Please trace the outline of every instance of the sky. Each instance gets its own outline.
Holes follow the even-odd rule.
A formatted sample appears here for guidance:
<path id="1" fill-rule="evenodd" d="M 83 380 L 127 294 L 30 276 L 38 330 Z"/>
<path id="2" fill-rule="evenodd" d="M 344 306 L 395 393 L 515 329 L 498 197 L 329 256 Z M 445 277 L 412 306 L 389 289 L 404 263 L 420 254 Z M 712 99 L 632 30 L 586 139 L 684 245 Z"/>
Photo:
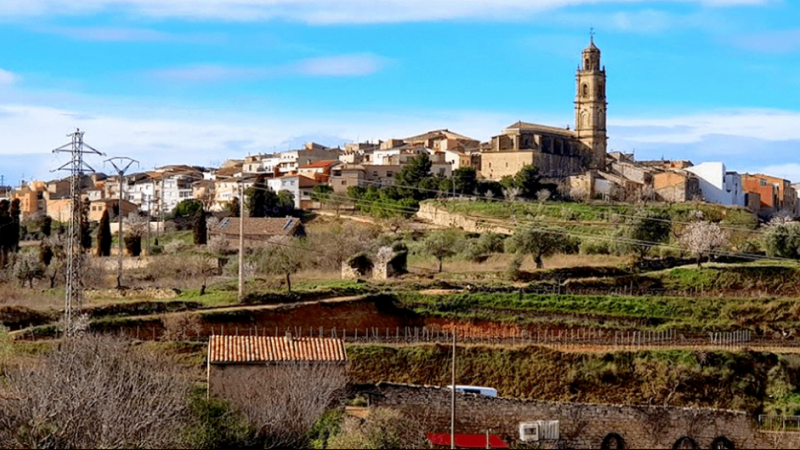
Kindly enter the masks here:
<path id="1" fill-rule="evenodd" d="M 66 155 L 49 152 L 68 141 L 67 134 L 81 127 L 87 143 L 110 156 L 127 156 L 139 160 L 141 170 L 164 164 L 219 165 L 224 159 L 296 148 L 308 140 L 334 146 L 349 142 L 406 137 L 442 127 L 484 141 L 518 120 L 564 127 L 574 123 L 575 72 L 593 27 L 607 75 L 609 149 L 635 153 L 637 159 L 688 159 L 695 163 L 722 160 L 731 171 L 768 173 L 800 182 L 800 2 L 785 0 L 337 0 L 0 0 L 0 134 L 0 174 L 7 184 L 66 176 L 52 171 L 67 162 Z M 110 172 L 102 157 L 90 157 L 94 170 Z"/>

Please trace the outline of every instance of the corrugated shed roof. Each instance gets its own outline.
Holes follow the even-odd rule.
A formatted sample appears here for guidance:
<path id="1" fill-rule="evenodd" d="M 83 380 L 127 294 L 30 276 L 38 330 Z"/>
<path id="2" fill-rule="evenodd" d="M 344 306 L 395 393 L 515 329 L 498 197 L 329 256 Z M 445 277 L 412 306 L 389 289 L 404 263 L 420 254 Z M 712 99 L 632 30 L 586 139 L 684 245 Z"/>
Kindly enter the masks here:
<path id="1" fill-rule="evenodd" d="M 209 364 L 238 364 L 284 362 L 347 362 L 344 343 L 341 339 L 304 337 L 300 338 L 282 337 L 248 336 L 211 336 L 209 343 L 209 351 L 208 358 Z"/>

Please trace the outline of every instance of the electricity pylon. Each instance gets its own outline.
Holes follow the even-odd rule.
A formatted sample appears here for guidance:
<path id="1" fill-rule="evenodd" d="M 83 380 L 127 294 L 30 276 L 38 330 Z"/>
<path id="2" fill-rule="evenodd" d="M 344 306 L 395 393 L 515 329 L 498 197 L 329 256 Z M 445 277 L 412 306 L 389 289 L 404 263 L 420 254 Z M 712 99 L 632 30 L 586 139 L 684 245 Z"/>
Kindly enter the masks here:
<path id="1" fill-rule="evenodd" d="M 123 212 L 122 208 L 124 179 L 125 172 L 129 169 L 132 164 L 136 163 L 138 168 L 139 163 L 131 158 L 125 157 L 113 157 L 104 162 L 111 164 L 117 172 L 119 177 L 118 221 L 119 223 L 118 236 L 118 262 L 117 285 L 117 289 L 122 290 L 123 258 Z M 149 219 L 148 221 L 148 229 L 149 227 Z"/>
<path id="2" fill-rule="evenodd" d="M 55 149 L 52 153 L 70 153 L 71 160 L 56 170 L 69 170 L 71 174 L 70 192 L 71 202 L 71 217 L 68 234 L 67 245 L 67 254 L 68 262 L 65 295 L 64 324 L 64 336 L 73 336 L 79 332 L 76 326 L 76 321 L 80 316 L 82 309 L 83 279 L 83 272 L 82 268 L 83 252 L 81 238 L 82 204 L 81 191 L 83 179 L 84 169 L 94 172 L 92 168 L 84 162 L 84 155 L 88 154 L 99 155 L 105 155 L 82 141 L 85 133 L 77 128 L 76 132 L 66 135 L 71 138 L 71 142 Z"/>

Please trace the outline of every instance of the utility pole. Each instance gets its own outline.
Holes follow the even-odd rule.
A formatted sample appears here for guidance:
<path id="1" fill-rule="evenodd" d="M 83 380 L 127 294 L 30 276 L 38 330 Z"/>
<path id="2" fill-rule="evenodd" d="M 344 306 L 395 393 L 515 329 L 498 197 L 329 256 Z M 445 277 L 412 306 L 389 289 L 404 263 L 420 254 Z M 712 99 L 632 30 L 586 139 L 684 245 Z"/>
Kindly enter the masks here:
<path id="1" fill-rule="evenodd" d="M 82 264 L 83 252 L 81 241 L 81 207 L 82 203 L 81 192 L 84 168 L 94 172 L 83 160 L 85 154 L 98 155 L 105 155 L 83 142 L 84 133 L 78 128 L 75 133 L 66 135 L 71 138 L 71 142 L 55 149 L 52 153 L 71 153 L 71 160 L 56 170 L 69 170 L 71 174 L 70 192 L 72 205 L 72 211 L 68 234 L 67 247 L 68 266 L 65 292 L 64 335 L 68 337 L 75 335 L 81 330 L 77 330 L 74 322 L 80 315 L 82 308 L 83 280 Z"/>
<path id="2" fill-rule="evenodd" d="M 111 164 L 117 171 L 119 178 L 118 220 L 119 224 L 118 235 L 118 261 L 117 284 L 117 289 L 122 290 L 123 256 L 123 217 L 122 206 L 124 186 L 124 174 L 134 162 L 139 165 L 138 161 L 132 159 L 127 157 L 115 157 L 104 161 Z M 149 220 L 148 222 L 148 229 L 149 227 Z"/>
<path id="3" fill-rule="evenodd" d="M 239 181 L 239 200 L 240 204 L 239 211 L 239 246 L 238 265 L 239 271 L 238 275 L 239 279 L 238 292 L 238 298 L 239 302 L 243 302 L 244 290 L 244 254 L 243 256 L 244 248 L 244 240 L 243 236 L 244 226 L 244 185 L 243 181 Z"/>
<path id="4" fill-rule="evenodd" d="M 451 376 L 452 395 L 451 400 L 451 449 L 456 449 L 455 438 L 456 434 L 455 431 L 456 409 L 456 341 L 457 329 L 454 323 L 453 328 L 452 353 Z"/>

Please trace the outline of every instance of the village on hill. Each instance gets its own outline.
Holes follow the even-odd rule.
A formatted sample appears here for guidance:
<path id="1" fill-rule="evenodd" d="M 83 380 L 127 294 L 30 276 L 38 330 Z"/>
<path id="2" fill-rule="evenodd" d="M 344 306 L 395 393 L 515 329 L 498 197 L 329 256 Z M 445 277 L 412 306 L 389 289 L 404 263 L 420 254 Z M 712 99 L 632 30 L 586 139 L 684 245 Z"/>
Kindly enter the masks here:
<path id="1" fill-rule="evenodd" d="M 727 170 L 724 161 L 646 160 L 608 149 L 606 72 L 593 37 L 581 54 L 576 80 L 574 126 L 563 128 L 517 121 L 485 141 L 444 129 L 333 148 L 314 143 L 276 153 L 241 156 L 209 169 L 187 161 L 150 170 L 119 170 L 113 174 L 75 170 L 72 177 L 49 181 L 28 181 L 0 192 L 0 447 L 18 448 L 797 448 L 800 444 L 800 234 L 798 184 L 766 174 L 742 174 Z"/>

